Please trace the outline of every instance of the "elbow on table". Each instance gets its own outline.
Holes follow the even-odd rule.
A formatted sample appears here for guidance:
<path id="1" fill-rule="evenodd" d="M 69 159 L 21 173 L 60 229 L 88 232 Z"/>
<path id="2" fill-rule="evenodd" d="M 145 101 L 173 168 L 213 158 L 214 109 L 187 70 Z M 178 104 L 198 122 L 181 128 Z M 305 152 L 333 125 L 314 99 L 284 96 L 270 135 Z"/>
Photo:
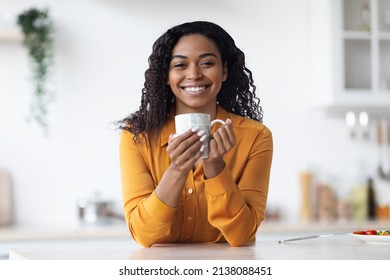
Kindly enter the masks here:
<path id="1" fill-rule="evenodd" d="M 156 243 L 150 238 L 148 238 L 141 234 L 137 234 L 130 226 L 130 232 L 132 237 L 135 242 L 144 247 L 150 247 Z"/>
<path id="2" fill-rule="evenodd" d="M 252 239 L 230 239 L 232 240 L 227 239 L 228 244 L 232 247 L 240 247 L 244 246 L 253 245 L 255 241 L 255 238 L 250 238 Z"/>
<path id="3" fill-rule="evenodd" d="M 147 248 L 150 247 L 155 244 L 154 242 L 147 238 L 144 238 L 141 236 L 136 235 L 132 233 L 133 240 L 140 245 Z"/>
<path id="4" fill-rule="evenodd" d="M 155 244 L 152 242 L 138 239 L 134 239 L 138 244 L 146 248 L 148 248 L 153 247 L 151 246 Z"/>

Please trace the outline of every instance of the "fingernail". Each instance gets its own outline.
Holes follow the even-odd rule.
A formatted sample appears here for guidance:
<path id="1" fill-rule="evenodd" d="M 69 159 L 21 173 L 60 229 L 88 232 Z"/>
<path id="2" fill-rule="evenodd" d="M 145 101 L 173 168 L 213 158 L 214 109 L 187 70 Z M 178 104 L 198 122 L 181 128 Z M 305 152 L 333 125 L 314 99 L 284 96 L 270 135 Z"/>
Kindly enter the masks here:
<path id="1" fill-rule="evenodd" d="M 205 141 L 205 140 L 207 137 L 207 135 L 203 135 L 200 139 L 201 142 Z"/>
<path id="2" fill-rule="evenodd" d="M 198 127 L 194 127 L 190 129 L 192 130 L 190 131 L 194 132 L 198 131 L 199 128 Z"/>
<path id="3" fill-rule="evenodd" d="M 179 135 L 180 134 L 174 134 L 173 137 L 173 139 L 177 138 Z"/>
<path id="4" fill-rule="evenodd" d="M 205 148 L 205 146 L 203 144 L 200 149 L 200 152 L 203 152 Z"/>
<path id="5" fill-rule="evenodd" d="M 201 136 L 205 134 L 205 131 L 204 130 L 200 130 L 197 134 L 199 136 Z"/>

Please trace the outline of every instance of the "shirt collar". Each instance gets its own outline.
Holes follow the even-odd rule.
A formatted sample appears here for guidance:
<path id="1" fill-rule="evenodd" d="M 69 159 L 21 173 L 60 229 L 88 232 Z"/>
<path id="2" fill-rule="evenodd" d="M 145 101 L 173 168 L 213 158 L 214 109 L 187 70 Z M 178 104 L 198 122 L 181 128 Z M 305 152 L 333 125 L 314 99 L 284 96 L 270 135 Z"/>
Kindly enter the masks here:
<path id="1" fill-rule="evenodd" d="M 174 119 L 175 115 L 173 110 L 169 117 L 166 121 L 161 131 L 160 136 L 160 140 L 161 146 L 163 146 L 167 145 L 169 137 L 169 135 L 175 133 L 175 123 Z M 229 113 L 222 107 L 218 105 L 217 107 L 217 111 L 216 118 L 224 121 L 228 118 L 230 118 Z"/>

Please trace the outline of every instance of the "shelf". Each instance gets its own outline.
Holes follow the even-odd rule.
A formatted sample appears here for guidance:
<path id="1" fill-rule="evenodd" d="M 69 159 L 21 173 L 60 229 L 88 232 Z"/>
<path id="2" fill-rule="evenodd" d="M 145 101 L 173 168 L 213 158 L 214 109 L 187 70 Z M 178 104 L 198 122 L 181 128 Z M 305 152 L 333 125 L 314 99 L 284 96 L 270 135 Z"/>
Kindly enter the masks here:
<path id="1" fill-rule="evenodd" d="M 22 35 L 20 31 L 17 27 L 0 27 L 0 42 L 21 42 L 22 40 Z"/>
<path id="2" fill-rule="evenodd" d="M 381 40 L 390 40 L 390 32 L 382 32 L 378 33 L 378 38 Z"/>
<path id="3" fill-rule="evenodd" d="M 353 39 L 370 40 L 371 38 L 371 33 L 367 32 L 353 31 L 344 31 L 343 34 L 344 39 Z M 388 34 L 384 34 L 382 35 L 386 35 Z"/>

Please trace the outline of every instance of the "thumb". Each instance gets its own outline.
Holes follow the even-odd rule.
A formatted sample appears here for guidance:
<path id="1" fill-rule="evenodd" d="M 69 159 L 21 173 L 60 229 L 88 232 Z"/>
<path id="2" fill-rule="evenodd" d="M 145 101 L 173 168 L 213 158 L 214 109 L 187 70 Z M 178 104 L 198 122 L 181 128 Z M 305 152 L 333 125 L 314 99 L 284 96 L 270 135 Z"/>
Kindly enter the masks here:
<path id="1" fill-rule="evenodd" d="M 170 143 L 179 135 L 177 134 L 171 133 L 169 136 L 168 143 Z"/>

